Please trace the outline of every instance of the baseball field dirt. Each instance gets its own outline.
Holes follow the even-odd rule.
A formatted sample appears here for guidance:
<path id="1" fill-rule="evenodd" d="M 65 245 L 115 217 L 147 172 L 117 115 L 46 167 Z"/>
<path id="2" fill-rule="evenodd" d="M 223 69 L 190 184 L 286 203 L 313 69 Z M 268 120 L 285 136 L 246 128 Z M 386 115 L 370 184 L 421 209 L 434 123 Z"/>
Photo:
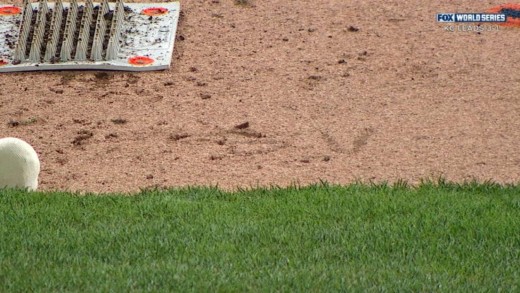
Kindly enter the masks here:
<path id="1" fill-rule="evenodd" d="M 215 185 L 227 189 L 274 185 L 307 184 L 322 180 L 339 184 L 404 180 L 413 183 L 442 176 L 451 181 L 490 180 L 500 183 L 519 183 L 520 177 L 520 27 L 467 24 L 452 31 L 435 18 L 439 12 L 482 12 L 505 2 L 493 1 L 456 1 L 244 0 L 183 0 L 172 65 L 169 70 L 143 73 L 84 71 L 9 73 L 0 75 L 0 137 L 12 136 L 24 139 L 36 149 L 41 159 L 40 189 L 98 192 L 133 192 L 141 188 L 198 185 Z"/>

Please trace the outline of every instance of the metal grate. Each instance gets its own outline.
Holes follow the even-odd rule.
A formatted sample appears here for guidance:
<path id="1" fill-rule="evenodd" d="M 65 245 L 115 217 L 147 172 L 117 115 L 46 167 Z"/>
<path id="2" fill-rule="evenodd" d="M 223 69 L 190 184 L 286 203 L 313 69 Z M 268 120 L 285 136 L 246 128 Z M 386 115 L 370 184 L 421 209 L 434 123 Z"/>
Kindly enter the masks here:
<path id="1" fill-rule="evenodd" d="M 143 71 L 165 69 L 170 68 L 177 26 L 180 14 L 180 4 L 176 2 L 150 3 L 135 3 L 123 4 L 122 0 L 94 2 L 90 0 L 83 0 L 79 3 L 75 0 L 70 2 L 39 0 L 35 3 L 26 0 L 19 6 L 0 4 L 0 72 L 9 72 L 43 70 L 89 69 Z"/>
<path id="2" fill-rule="evenodd" d="M 78 6 L 77 0 L 72 0 L 69 7 L 64 8 L 61 0 L 55 2 L 54 8 L 49 8 L 46 0 L 39 0 L 38 9 L 34 9 L 29 1 L 24 0 L 23 16 L 19 29 L 19 38 L 15 50 L 15 56 L 13 64 L 18 64 L 25 61 L 32 62 L 44 62 L 91 61 L 106 61 L 115 59 L 120 45 L 121 31 L 124 15 L 124 8 L 122 0 L 117 0 L 114 9 L 110 9 L 108 1 L 105 0 L 95 7 L 92 0 L 87 0 L 85 5 Z"/>

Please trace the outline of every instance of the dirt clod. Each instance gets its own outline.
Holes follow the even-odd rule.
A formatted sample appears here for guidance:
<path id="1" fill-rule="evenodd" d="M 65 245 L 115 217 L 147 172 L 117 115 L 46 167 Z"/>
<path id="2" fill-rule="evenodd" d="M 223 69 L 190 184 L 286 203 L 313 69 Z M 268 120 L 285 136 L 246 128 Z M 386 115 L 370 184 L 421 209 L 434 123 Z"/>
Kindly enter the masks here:
<path id="1" fill-rule="evenodd" d="M 188 138 L 190 135 L 186 133 L 182 133 L 178 134 L 172 134 L 170 135 L 170 139 L 174 141 L 178 141 L 185 138 Z"/>
<path id="2" fill-rule="evenodd" d="M 118 138 L 119 136 L 118 134 L 114 133 L 110 133 L 106 135 L 105 134 L 105 139 Z"/>
<path id="3" fill-rule="evenodd" d="M 251 7 L 253 6 L 252 1 L 253 0 L 234 0 L 235 5 L 247 7 Z"/>
<path id="4" fill-rule="evenodd" d="M 82 130 L 77 132 L 78 135 L 76 136 L 72 142 L 73 145 L 77 146 L 82 145 L 89 139 L 93 136 L 93 132 L 89 130 Z"/>
<path id="5" fill-rule="evenodd" d="M 15 120 L 11 120 L 7 122 L 8 126 L 13 127 L 19 126 L 20 124 L 20 122 Z"/>
<path id="6" fill-rule="evenodd" d="M 223 158 L 223 156 L 221 155 L 210 155 L 209 159 L 213 161 L 216 160 L 222 160 Z"/>
<path id="7" fill-rule="evenodd" d="M 248 121 L 244 122 L 234 126 L 235 129 L 244 129 L 249 128 L 250 125 Z"/>
<path id="8" fill-rule="evenodd" d="M 95 78 L 99 80 L 106 80 L 110 79 L 113 75 L 110 74 L 106 72 L 97 72 L 95 73 L 94 74 Z"/>
<path id="9" fill-rule="evenodd" d="M 22 126 L 26 126 L 34 124 L 38 121 L 38 119 L 34 117 L 32 117 L 27 119 L 21 120 L 11 120 L 7 122 L 8 126 L 13 127 Z"/>
<path id="10" fill-rule="evenodd" d="M 112 123 L 120 125 L 128 123 L 127 122 L 127 120 L 122 118 L 114 118 L 116 119 L 111 119 L 111 121 Z"/>

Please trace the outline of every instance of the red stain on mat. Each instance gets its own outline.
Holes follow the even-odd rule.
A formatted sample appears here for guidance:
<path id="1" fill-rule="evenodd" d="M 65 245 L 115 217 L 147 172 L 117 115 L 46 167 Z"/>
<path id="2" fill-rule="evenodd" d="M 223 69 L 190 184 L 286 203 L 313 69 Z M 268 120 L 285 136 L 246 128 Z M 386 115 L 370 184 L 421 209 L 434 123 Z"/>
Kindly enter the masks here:
<path id="1" fill-rule="evenodd" d="M 20 13 L 21 11 L 22 10 L 18 7 L 14 6 L 3 6 L 5 7 L 0 7 L 0 15 L 4 16 L 11 15 L 15 15 Z"/>
<path id="2" fill-rule="evenodd" d="M 163 15 L 168 13 L 168 9 L 167 8 L 159 7 L 154 7 L 152 8 L 148 8 L 143 10 L 142 13 L 149 16 L 158 16 Z"/>
<path id="3" fill-rule="evenodd" d="M 137 56 L 129 58 L 128 62 L 133 65 L 138 66 L 144 66 L 152 64 L 155 61 L 152 58 L 144 56 Z"/>
<path id="4" fill-rule="evenodd" d="M 515 27 L 520 27 L 520 4 L 510 3 L 506 4 L 504 4 L 497 6 L 493 7 L 486 11 L 489 13 L 500 13 L 505 14 L 507 19 L 506 22 L 502 22 L 496 23 L 502 26 Z"/>
<path id="5" fill-rule="evenodd" d="M 9 64 L 7 61 L 3 60 L 0 59 L 0 66 L 3 66 Z"/>

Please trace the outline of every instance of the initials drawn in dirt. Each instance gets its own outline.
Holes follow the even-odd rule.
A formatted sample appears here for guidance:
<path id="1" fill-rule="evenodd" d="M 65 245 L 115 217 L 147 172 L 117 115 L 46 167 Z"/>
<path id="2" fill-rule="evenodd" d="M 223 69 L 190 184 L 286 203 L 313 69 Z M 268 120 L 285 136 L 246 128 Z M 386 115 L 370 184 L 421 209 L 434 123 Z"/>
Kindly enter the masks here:
<path id="1" fill-rule="evenodd" d="M 275 138 L 270 137 L 264 133 L 254 129 L 248 121 L 246 121 L 227 128 L 217 126 L 208 132 L 200 134 L 195 134 L 183 132 L 175 133 L 170 135 L 169 140 L 177 143 L 188 144 L 199 144 L 203 142 L 211 141 L 218 145 L 220 150 L 217 154 L 212 154 L 210 157 L 211 160 L 221 160 L 228 156 L 247 156 L 268 154 L 289 147 L 285 141 Z"/>
<path id="2" fill-rule="evenodd" d="M 322 137 L 332 151 L 338 153 L 347 153 L 346 149 L 333 137 L 327 132 L 323 130 L 319 130 L 321 134 Z"/>
<path id="3" fill-rule="evenodd" d="M 314 90 L 321 82 L 325 81 L 325 78 L 323 76 L 319 75 L 309 75 L 305 80 L 304 78 L 302 87 L 307 90 Z"/>
<path id="4" fill-rule="evenodd" d="M 245 122 L 234 126 L 233 128 L 227 131 L 228 133 L 232 134 L 241 135 L 246 137 L 255 138 L 264 138 L 267 136 L 266 135 L 256 131 L 249 128 L 249 122 Z"/>
<path id="5" fill-rule="evenodd" d="M 372 136 L 374 131 L 373 129 L 369 127 L 364 129 L 359 132 L 355 139 L 353 143 L 353 147 L 352 152 L 354 153 L 358 153 L 363 147 L 367 145 L 368 141 L 368 139 Z"/>
<path id="6" fill-rule="evenodd" d="M 89 130 L 82 130 L 77 132 L 77 135 L 72 142 L 73 145 L 78 146 L 84 145 L 88 139 L 89 139 L 93 136 L 93 132 Z"/>
<path id="7" fill-rule="evenodd" d="M 285 141 L 268 137 L 267 135 L 251 128 L 248 121 L 235 125 L 234 128 L 221 130 L 216 134 L 222 137 L 223 135 L 227 148 L 227 152 L 232 155 L 247 156 L 268 154 L 288 147 L 288 145 Z M 221 137 L 217 142 L 219 145 L 223 142 Z"/>
<path id="8" fill-rule="evenodd" d="M 336 139 L 328 132 L 324 130 L 319 130 L 323 139 L 327 144 L 332 151 L 337 153 L 346 154 L 355 154 L 361 151 L 363 147 L 367 145 L 369 138 L 373 135 L 374 131 L 372 128 L 368 127 L 363 129 L 357 133 L 352 143 L 352 149 L 348 150 Z"/>

